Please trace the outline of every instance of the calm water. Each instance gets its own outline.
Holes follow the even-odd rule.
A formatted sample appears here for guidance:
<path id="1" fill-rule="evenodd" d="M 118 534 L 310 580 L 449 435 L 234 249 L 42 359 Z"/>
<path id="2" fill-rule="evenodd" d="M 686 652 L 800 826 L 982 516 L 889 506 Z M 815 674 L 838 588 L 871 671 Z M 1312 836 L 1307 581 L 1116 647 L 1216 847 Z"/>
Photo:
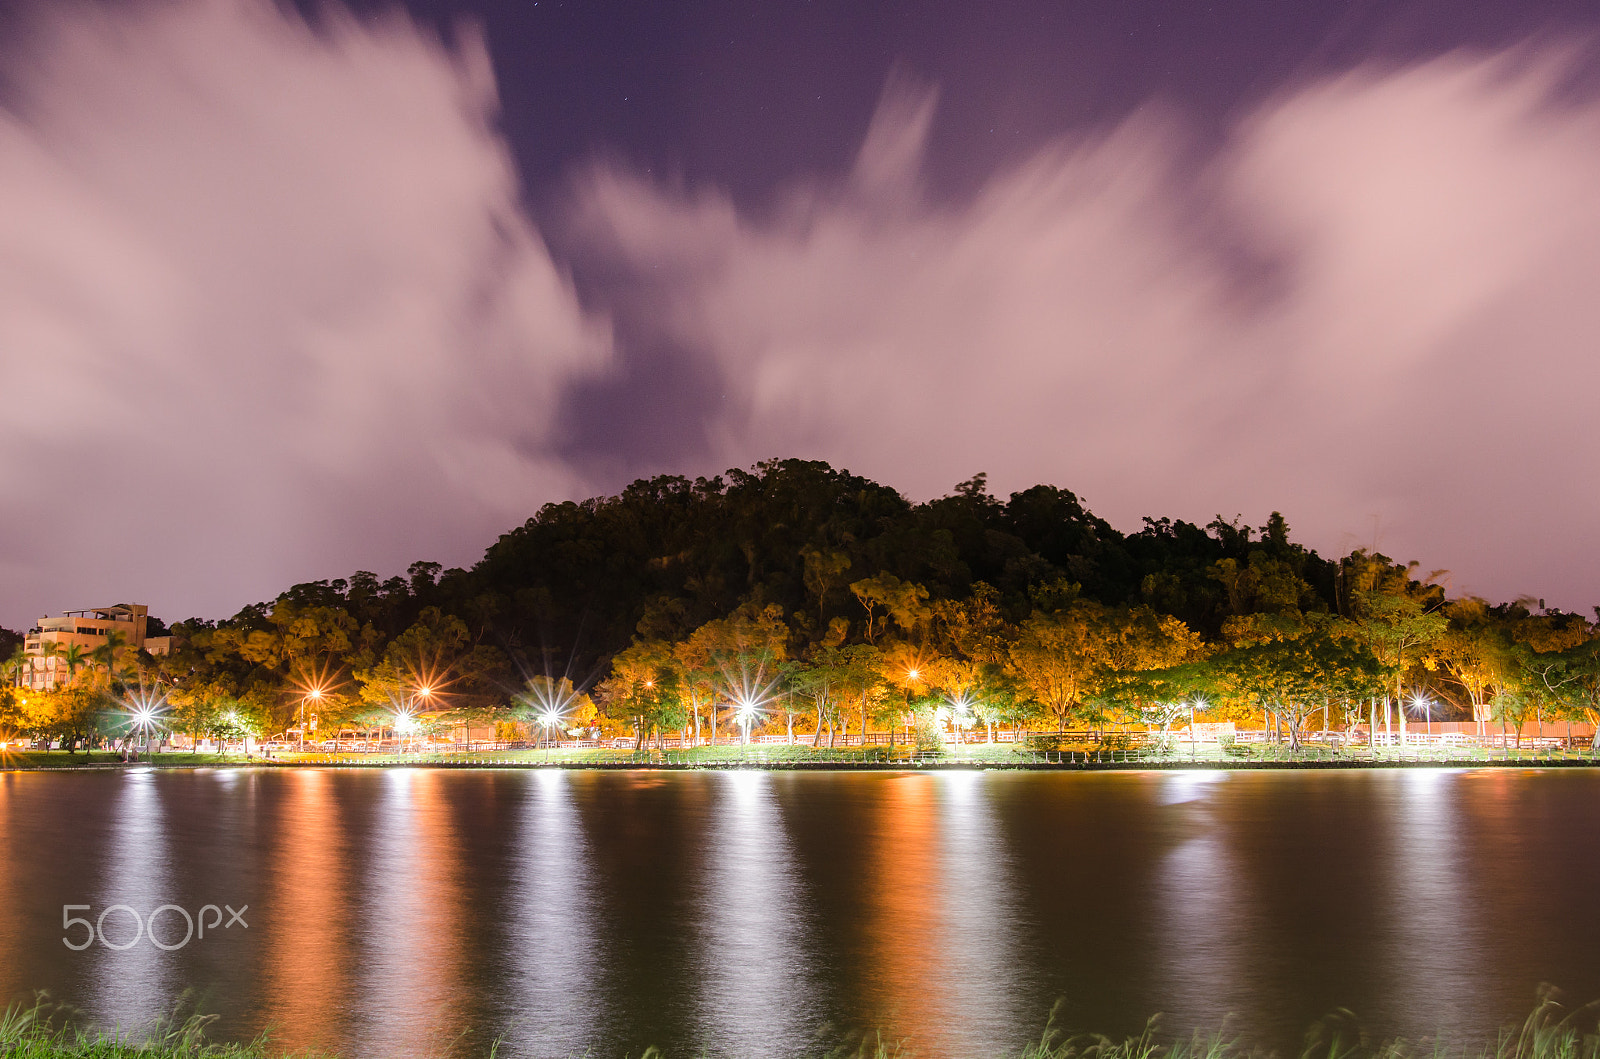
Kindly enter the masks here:
<path id="1" fill-rule="evenodd" d="M 1478 1036 L 1526 1013 L 1542 980 L 1583 1001 L 1600 997 L 1600 771 L 1432 771 L 1144 774 L 837 774 L 203 770 L 107 774 L 0 774 L 0 997 L 22 998 L 43 987 L 104 1023 L 138 1024 L 193 989 L 237 1036 L 271 1026 L 285 1043 L 371 1057 L 482 1053 L 500 1035 L 503 1056 L 634 1055 L 653 1042 L 674 1055 L 798 1055 L 819 1033 L 883 1027 L 929 1056 L 1001 1055 L 1038 1031 L 1058 998 L 1066 1027 L 1127 1034 L 1159 1010 L 1173 1029 L 1230 1023 L 1258 1044 L 1290 1050 L 1318 1017 L 1348 1007 L 1376 1034 Z M 99 941 L 76 953 L 63 943 L 66 904 L 93 920 L 117 903 L 144 915 L 160 905 L 248 907 L 244 921 L 165 952 L 136 934 L 130 912 L 108 912 Z M 172 947 L 184 938 L 184 917 L 171 909 L 156 917 L 155 940 Z"/>

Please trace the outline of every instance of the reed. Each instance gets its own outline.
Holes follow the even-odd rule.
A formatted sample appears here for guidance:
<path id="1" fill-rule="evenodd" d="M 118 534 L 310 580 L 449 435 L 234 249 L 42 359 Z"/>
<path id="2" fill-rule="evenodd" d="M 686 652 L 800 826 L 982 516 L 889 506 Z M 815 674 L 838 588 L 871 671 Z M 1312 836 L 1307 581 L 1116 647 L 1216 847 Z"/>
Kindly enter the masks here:
<path id="1" fill-rule="evenodd" d="M 176 1010 L 139 1034 L 74 1027 L 68 1010 L 40 995 L 31 1006 L 13 1006 L 0 1016 L 0 1057 L 7 1059 L 283 1059 L 288 1054 L 263 1036 L 246 1043 L 216 1043 L 206 1037 L 216 1017 Z M 1600 1032 L 1593 1004 L 1570 1010 L 1548 991 L 1522 1024 L 1505 1027 L 1493 1041 L 1448 1045 L 1439 1040 L 1369 1039 L 1347 1011 L 1316 1024 L 1306 1037 L 1297 1059 L 1600 1059 Z M 996 1059 L 1274 1059 L 1223 1031 L 1197 1031 L 1186 1038 L 1162 1035 L 1154 1018 L 1140 1035 L 1119 1040 L 1101 1035 L 1068 1035 L 1059 1030 L 1053 1013 L 1042 1035 L 1017 1053 L 996 1053 Z M 818 1059 L 916 1059 L 914 1044 L 879 1033 L 862 1035 L 819 1054 Z M 507 1043 L 502 1039 L 489 1046 L 488 1059 L 495 1059 Z M 668 1059 L 659 1049 L 648 1048 L 640 1059 Z M 301 1051 L 296 1059 L 318 1059 Z"/>

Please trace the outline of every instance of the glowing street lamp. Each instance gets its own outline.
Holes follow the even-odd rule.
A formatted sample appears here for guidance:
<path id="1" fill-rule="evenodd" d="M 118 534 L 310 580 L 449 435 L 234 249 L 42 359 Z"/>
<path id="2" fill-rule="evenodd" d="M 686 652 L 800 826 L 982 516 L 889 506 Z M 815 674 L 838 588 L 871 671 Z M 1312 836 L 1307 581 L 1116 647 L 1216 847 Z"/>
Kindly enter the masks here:
<path id="1" fill-rule="evenodd" d="M 301 751 L 304 752 L 306 725 L 305 708 L 307 701 L 320 702 L 323 695 L 323 688 L 314 686 L 303 696 L 300 705 L 300 717 L 299 730 Z"/>
<path id="2" fill-rule="evenodd" d="M 400 711 L 393 718 L 392 727 L 396 733 L 402 737 L 402 752 L 409 739 L 410 734 L 418 728 L 418 723 L 410 712 Z"/>
<path id="3" fill-rule="evenodd" d="M 905 735 L 909 745 L 911 737 L 910 731 L 912 718 L 910 702 L 912 692 L 911 685 L 920 681 L 920 670 L 913 666 L 907 669 L 906 674 L 907 682 L 905 707 L 903 714 L 906 730 Z"/>
<path id="4" fill-rule="evenodd" d="M 403 729 L 398 722 L 401 718 L 397 717 L 396 732 L 408 734 L 418 731 L 421 727 L 415 716 L 419 713 L 419 700 L 430 703 L 434 692 L 430 684 L 422 684 L 416 690 L 407 709 L 402 714 L 405 723 Z"/>
<path id="5" fill-rule="evenodd" d="M 1431 715 L 1432 701 L 1420 692 L 1414 691 L 1410 697 L 1409 704 L 1413 710 L 1421 712 L 1425 719 L 1427 733 L 1431 738 Z"/>
<path id="6" fill-rule="evenodd" d="M 564 715 L 553 706 L 549 706 L 538 716 L 538 722 L 544 730 L 544 737 L 547 761 L 549 760 L 552 731 L 560 726 L 564 719 Z"/>
<path id="7" fill-rule="evenodd" d="M 1206 709 L 1209 704 L 1205 697 L 1196 695 L 1189 700 L 1189 710 L 1190 720 L 1189 731 L 1191 747 L 1191 760 L 1195 759 L 1197 752 L 1196 711 Z"/>
<path id="8" fill-rule="evenodd" d="M 962 734 L 964 730 L 971 727 L 975 720 L 972 709 L 974 702 L 964 693 L 955 699 L 946 698 L 946 706 L 941 708 L 940 713 L 948 716 L 954 733 L 958 741 L 965 742 Z"/>
<path id="9" fill-rule="evenodd" d="M 734 703 L 736 720 L 740 723 L 741 727 L 743 744 L 748 746 L 750 725 L 759 713 L 759 702 L 748 698 L 742 698 Z"/>
<path id="10" fill-rule="evenodd" d="M 155 727 L 156 716 L 153 710 L 148 707 L 143 707 L 135 711 L 132 718 L 136 729 L 141 733 L 141 744 L 148 755 L 149 752 L 149 738 L 151 730 Z"/>

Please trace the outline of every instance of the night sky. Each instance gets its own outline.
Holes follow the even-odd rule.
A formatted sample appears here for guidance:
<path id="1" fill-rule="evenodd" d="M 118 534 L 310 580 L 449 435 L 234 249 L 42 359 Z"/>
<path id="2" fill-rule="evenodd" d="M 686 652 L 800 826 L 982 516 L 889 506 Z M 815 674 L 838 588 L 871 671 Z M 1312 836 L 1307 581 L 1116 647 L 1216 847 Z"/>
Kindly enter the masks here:
<path id="1" fill-rule="evenodd" d="M 301 580 L 400 570 L 417 558 L 463 566 L 544 502 L 607 493 L 647 473 L 712 474 L 776 455 L 826 459 L 926 499 L 983 470 L 998 494 L 1044 481 L 1070 488 L 1124 531 L 1147 515 L 1260 522 L 1281 509 L 1297 536 L 1330 555 L 1364 545 L 1451 572 L 1451 591 L 1505 599 L 1525 594 L 1578 610 L 1600 601 L 1594 362 L 1600 330 L 1600 11 L 1591 3 L 1127 3 L 604 3 L 496 2 L 276 6 L 263 0 L 0 3 L 0 625 L 23 628 L 41 613 L 132 600 L 169 619 L 223 616 Z"/>

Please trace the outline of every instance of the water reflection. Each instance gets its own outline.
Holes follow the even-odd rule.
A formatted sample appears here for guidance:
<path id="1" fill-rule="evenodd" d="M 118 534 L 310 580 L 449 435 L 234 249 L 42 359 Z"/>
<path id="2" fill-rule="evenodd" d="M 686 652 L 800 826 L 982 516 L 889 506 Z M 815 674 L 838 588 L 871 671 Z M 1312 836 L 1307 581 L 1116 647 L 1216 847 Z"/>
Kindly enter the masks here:
<path id="1" fill-rule="evenodd" d="M 1159 961 L 1155 991 L 1169 1011 L 1174 1006 L 1194 1011 L 1221 1004 L 1224 1011 L 1237 1010 L 1238 1002 L 1253 999 L 1236 994 L 1237 984 L 1246 977 L 1244 946 L 1248 945 L 1250 911 L 1249 874 L 1234 862 L 1226 843 L 1225 828 L 1217 818 L 1215 799 L 1228 775 L 1223 772 L 1174 772 L 1152 775 L 1157 804 L 1168 807 L 1161 832 L 1169 846 L 1157 863 L 1154 949 Z"/>
<path id="2" fill-rule="evenodd" d="M 168 903 L 174 891 L 170 877 L 169 828 L 158 788 L 159 776 L 152 770 L 137 770 L 127 775 L 117 794 L 116 825 L 110 833 L 106 875 L 88 911 L 74 914 L 93 916 L 98 940 L 86 950 L 92 957 L 93 1000 L 88 1013 L 102 1023 L 125 1025 L 149 1021 L 165 1012 L 170 997 L 182 990 L 172 975 L 174 961 L 150 937 L 170 945 L 182 937 L 181 924 L 173 937 L 174 913 L 164 913 L 154 933 L 144 926 L 151 912 Z"/>
<path id="3" fill-rule="evenodd" d="M 1003 842 L 987 773 L 947 773 L 936 776 L 939 801 L 939 826 L 942 864 L 937 897 L 940 959 L 935 967 L 934 992 L 938 999 L 940 1021 L 948 1027 L 944 1043 L 948 1055 L 991 1055 L 1028 1029 L 1017 930 L 1021 911 L 1011 879 L 1010 855 Z"/>
<path id="4" fill-rule="evenodd" d="M 319 770 L 300 773 L 277 800 L 269 827 L 270 901 L 262 907 L 257 926 L 268 940 L 263 969 L 263 993 L 268 1007 L 277 1015 L 279 1033 L 298 1048 L 332 1049 L 344 1030 L 343 1016 L 330 999 L 352 995 L 351 963 L 345 956 L 349 949 L 351 916 L 357 904 L 344 814 L 334 794 L 334 773 Z"/>
<path id="5" fill-rule="evenodd" d="M 372 862 L 363 890 L 367 899 L 361 910 L 361 956 L 357 974 L 354 1049 L 361 1056 L 411 1056 L 445 1054 L 453 1040 L 470 1027 L 461 1016 L 471 995 L 467 948 L 460 918 L 470 913 L 459 879 L 460 851 L 450 816 L 450 774 L 429 770 L 396 769 L 385 773 L 372 821 Z"/>
<path id="6" fill-rule="evenodd" d="M 943 1054 L 945 1028 L 940 1021 L 940 1006 L 928 984 L 936 969 L 939 955 L 932 927 L 936 924 L 939 874 L 937 822 L 933 778 L 924 774 L 884 776 L 880 796 L 868 807 L 874 816 L 870 845 L 864 850 L 865 888 L 861 919 L 863 966 L 855 969 L 862 983 L 860 1001 L 868 1026 L 876 1026 L 897 1034 L 915 1034 L 919 1051 Z"/>
<path id="7" fill-rule="evenodd" d="M 273 1027 L 289 1048 L 317 1047 L 355 1059 L 485 1054 L 498 1031 L 519 1056 L 638 1055 L 652 1043 L 671 1053 L 818 1054 L 809 1036 L 824 1024 L 905 1036 L 926 1057 L 1015 1054 L 1060 997 L 1066 1030 L 1135 1032 L 1154 1011 L 1169 1012 L 1171 1029 L 1232 1023 L 1261 1049 L 1294 1052 L 1313 1021 L 1348 1006 L 1375 1038 L 1447 1031 L 1479 1041 L 1527 1011 L 1540 980 L 1560 983 L 1578 1003 L 1600 995 L 1600 919 L 1586 915 L 1600 860 L 1600 770 L 1436 772 L 1432 771 L 1107 775 L 319 771 L 0 775 L 0 1002 L 43 988 L 106 1023 L 144 1023 L 186 988 L 207 992 L 229 1037 Z M 135 908 L 234 900 L 251 903 L 250 930 L 170 954 L 148 945 L 71 953 L 60 943 L 63 902 Z M 127 941 L 133 922 L 108 917 L 110 940 Z"/>
<path id="8" fill-rule="evenodd" d="M 706 875 L 697 897 L 695 944 L 697 950 L 694 1012 L 697 1041 L 709 1054 L 747 1056 L 788 1055 L 800 1052 L 818 1025 L 811 998 L 815 985 L 806 930 L 808 916 L 784 822 L 773 797 L 771 774 L 760 772 L 717 773 Z"/>
<path id="9" fill-rule="evenodd" d="M 20 859 L 11 852 L 22 849 L 18 826 L 14 823 L 17 807 L 13 791 L 24 774 L 12 772 L 0 772 L 0 851 L 6 851 L 0 858 L 0 908 L 13 910 L 22 908 L 17 889 L 21 884 Z M 6 972 L 22 962 L 20 923 L 15 915 L 0 916 L 0 1006 L 21 986 Z"/>
<path id="10" fill-rule="evenodd" d="M 588 860 L 588 846 L 574 802 L 570 773 L 554 770 L 537 772 L 532 778 L 529 800 L 525 803 L 517 845 L 507 867 L 513 880 L 506 909 L 506 937 L 517 1013 L 510 1029 L 510 1045 L 518 1055 L 580 1055 L 594 1047 L 593 1027 L 595 964 L 602 945 L 592 913 L 596 906 Z"/>
<path id="11" fill-rule="evenodd" d="M 1408 1022 L 1434 1022 L 1431 1032 L 1459 1025 L 1482 1001 L 1473 988 L 1478 953 L 1474 917 L 1467 902 L 1463 901 L 1465 885 L 1459 857 L 1456 794 L 1460 773 L 1435 770 L 1410 770 L 1395 776 L 1399 801 L 1390 855 L 1389 903 L 1391 919 L 1390 944 L 1385 963 L 1391 970 L 1392 987 L 1401 998 L 1411 996 L 1420 1003 L 1399 1005 L 1410 1009 Z"/>

